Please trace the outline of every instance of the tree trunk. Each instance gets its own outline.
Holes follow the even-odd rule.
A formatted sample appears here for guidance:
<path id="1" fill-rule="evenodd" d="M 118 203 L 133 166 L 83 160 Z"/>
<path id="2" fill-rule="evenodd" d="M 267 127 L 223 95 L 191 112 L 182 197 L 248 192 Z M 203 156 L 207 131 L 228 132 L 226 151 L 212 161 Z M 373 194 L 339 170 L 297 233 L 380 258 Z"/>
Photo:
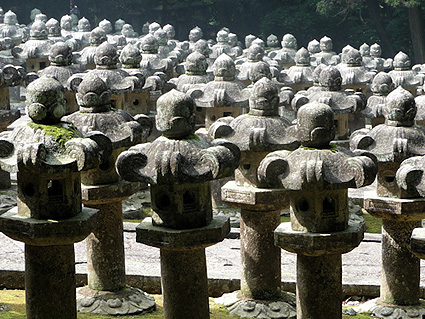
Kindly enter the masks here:
<path id="1" fill-rule="evenodd" d="M 422 16 L 422 10 L 418 5 L 413 7 L 407 7 L 408 13 L 409 23 L 412 42 L 414 53 L 414 64 L 420 64 L 425 63 L 425 42 L 423 29 Z"/>
<path id="2" fill-rule="evenodd" d="M 366 3 L 368 12 L 374 23 L 377 32 L 381 41 L 381 46 L 383 53 L 383 57 L 393 57 L 396 53 L 382 19 L 381 13 L 381 9 L 379 5 L 379 0 L 367 0 Z"/>

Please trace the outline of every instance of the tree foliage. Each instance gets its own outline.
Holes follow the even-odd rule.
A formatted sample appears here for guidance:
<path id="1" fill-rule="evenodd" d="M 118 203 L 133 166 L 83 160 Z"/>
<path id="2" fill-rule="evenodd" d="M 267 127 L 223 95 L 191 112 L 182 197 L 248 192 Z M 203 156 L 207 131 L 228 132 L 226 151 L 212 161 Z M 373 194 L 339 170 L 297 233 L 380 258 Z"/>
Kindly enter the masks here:
<path id="1" fill-rule="evenodd" d="M 266 0 L 163 0 L 72 0 L 79 6 L 81 14 L 89 19 L 93 27 L 104 18 L 114 21 L 120 17 L 133 25 L 138 32 L 146 21 L 156 21 L 163 25 L 169 23 L 175 25 L 178 39 L 186 39 L 190 29 L 198 25 L 203 29 L 205 38 L 214 38 L 216 32 L 224 26 L 228 27 L 242 39 L 246 34 L 253 34 L 265 38 L 272 33 L 281 38 L 286 33 L 293 33 L 298 41 L 298 46 L 307 46 L 308 42 L 314 38 L 319 39 L 326 34 L 333 39 L 335 51 L 340 51 L 347 43 L 357 48 L 363 43 L 372 44 L 376 42 L 383 44 L 383 56 L 391 56 L 394 52 L 384 44 L 383 33 L 387 32 L 387 41 L 397 51 L 401 49 L 413 57 L 413 46 L 409 24 L 411 17 L 410 7 L 425 13 L 425 1 L 420 0 Z M 69 12 L 69 0 L 58 1 L 54 0 L 2 0 L 2 6 L 5 11 L 11 9 L 16 12 L 21 23 L 29 24 L 29 15 L 32 8 L 36 6 L 44 13 L 59 20 L 62 15 Z M 371 10 L 373 4 L 376 12 Z"/>

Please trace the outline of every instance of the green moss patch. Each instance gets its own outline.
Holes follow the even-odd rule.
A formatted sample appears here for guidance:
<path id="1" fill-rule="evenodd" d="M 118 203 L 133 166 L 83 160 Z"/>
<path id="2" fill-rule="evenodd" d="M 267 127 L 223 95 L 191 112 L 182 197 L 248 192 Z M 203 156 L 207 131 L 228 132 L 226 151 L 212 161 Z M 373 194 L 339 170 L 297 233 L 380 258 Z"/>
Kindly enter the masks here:
<path id="1" fill-rule="evenodd" d="M 0 290 L 0 319 L 26 319 L 25 308 L 25 290 Z M 125 318 L 142 319 L 164 319 L 162 295 L 153 295 L 156 301 L 157 307 L 156 311 L 148 314 L 138 315 L 131 315 L 125 316 Z M 239 319 L 239 316 L 230 315 L 228 311 L 221 305 L 214 303 L 213 298 L 210 298 L 210 319 Z M 77 319 L 96 319 L 117 318 L 116 316 L 77 313 Z"/>
<path id="2" fill-rule="evenodd" d="M 70 122 L 62 122 L 58 124 L 50 125 L 38 124 L 30 121 L 27 125 L 35 130 L 43 130 L 46 135 L 53 136 L 60 145 L 64 146 L 66 142 L 73 138 L 79 137 L 77 128 Z"/>
<path id="3" fill-rule="evenodd" d="M 330 144 L 328 148 L 320 149 L 310 147 L 302 146 L 300 147 L 303 148 L 305 150 L 324 150 L 328 149 L 332 152 L 334 152 L 332 153 L 338 152 L 338 147 L 334 144 Z"/>

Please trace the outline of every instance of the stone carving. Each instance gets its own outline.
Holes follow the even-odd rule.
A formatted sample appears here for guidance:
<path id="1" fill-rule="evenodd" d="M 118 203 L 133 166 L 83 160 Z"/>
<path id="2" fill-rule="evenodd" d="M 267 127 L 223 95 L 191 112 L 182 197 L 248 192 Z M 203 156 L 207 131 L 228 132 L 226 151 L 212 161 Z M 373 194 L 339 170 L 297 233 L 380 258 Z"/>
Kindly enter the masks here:
<path id="1" fill-rule="evenodd" d="M 107 40 L 106 33 L 99 27 L 97 27 L 90 32 L 89 42 L 90 40 L 90 46 L 86 47 L 81 51 L 77 60 L 79 64 L 81 64 L 84 69 L 87 70 L 96 68 L 95 62 L 94 60 L 96 48 L 101 44 Z"/>
<path id="2" fill-rule="evenodd" d="M 279 64 L 282 69 L 287 69 L 291 66 L 295 65 L 295 60 L 294 62 L 295 55 L 297 51 L 297 41 L 295 37 L 291 34 L 285 34 L 282 39 L 281 46 L 282 44 L 282 48 L 278 51 L 273 52 L 268 55 L 275 60 L 277 60 Z"/>
<path id="3" fill-rule="evenodd" d="M 314 91 L 306 98 L 305 94 L 297 94 L 292 102 L 293 108 L 296 109 L 298 105 L 302 103 L 302 98 L 305 101 L 317 101 L 328 105 L 333 109 L 336 126 L 335 137 L 339 140 L 347 139 L 349 132 L 348 122 L 350 114 L 361 111 L 365 106 L 361 94 L 357 93 L 349 92 L 342 90 L 341 83 L 342 85 L 342 78 L 340 73 L 336 67 L 328 66 L 322 69 L 319 80 L 321 87 L 320 91 Z"/>
<path id="4" fill-rule="evenodd" d="M 30 35 L 30 39 L 21 45 L 22 51 L 19 55 L 22 58 L 26 60 L 26 66 L 27 72 L 36 72 L 48 66 L 49 64 L 48 56 L 51 45 L 51 41 L 48 40 L 48 31 L 46 26 L 44 22 L 39 21 L 35 21 L 31 26 Z"/>
<path id="5" fill-rule="evenodd" d="M 217 58 L 213 66 L 214 76 L 214 81 L 209 82 L 205 87 L 188 92 L 194 99 L 196 106 L 199 107 L 206 108 L 205 125 L 207 129 L 214 121 L 223 116 L 237 116 L 242 114 L 242 107 L 247 106 L 248 98 L 248 93 L 242 90 L 246 87 L 240 82 L 235 79 L 236 71 L 235 65 L 231 57 L 223 53 L 221 56 Z"/>
<path id="6" fill-rule="evenodd" d="M 217 59 L 222 53 L 227 54 L 227 55 L 232 57 L 234 56 L 231 48 L 229 44 L 228 32 L 224 31 L 225 30 L 220 30 L 217 34 L 216 38 L 217 42 L 216 44 L 211 47 L 212 53 L 211 51 L 210 57 L 213 59 Z"/>
<path id="7" fill-rule="evenodd" d="M 95 132 L 86 137 L 70 123 L 60 121 L 65 111 L 64 98 L 64 87 L 54 78 L 43 77 L 27 85 L 27 98 L 26 103 L 27 111 L 32 121 L 2 134 L 0 141 L 1 149 L 0 166 L 9 171 L 18 172 L 18 207 L 0 216 L 0 229 L 13 239 L 25 242 L 26 270 L 26 308 L 28 317 L 45 317 L 76 318 L 75 295 L 75 263 L 73 243 L 84 239 L 97 224 L 96 210 L 81 207 L 80 171 L 97 167 L 109 156 L 108 150 L 111 146 L 111 140 L 101 133 Z M 40 285 L 46 289 L 40 291 Z"/>
<path id="8" fill-rule="evenodd" d="M 390 76 L 386 73 L 380 71 L 373 79 L 371 86 L 371 91 L 373 95 L 368 98 L 367 102 L 366 107 L 361 113 L 366 119 L 366 124 L 372 125 L 374 128 L 376 125 L 383 124 L 385 119 L 384 115 L 386 100 L 387 95 L 394 89 L 394 85 L 392 80 Z"/>
<path id="9" fill-rule="evenodd" d="M 410 68 L 411 63 L 409 57 L 405 53 L 400 51 L 394 58 L 393 65 L 394 69 L 388 72 L 391 77 L 395 86 L 401 86 L 412 94 L 416 95 L 416 91 L 417 87 L 422 85 L 424 81 L 424 74 L 418 74 Z"/>
<path id="10" fill-rule="evenodd" d="M 77 302 L 78 310 L 84 312 L 119 315 L 148 312 L 155 309 L 155 300 L 139 289 L 126 287 L 125 280 L 125 265 L 122 222 L 122 201 L 140 188 L 139 184 L 120 181 L 115 169 L 115 161 L 120 152 L 132 145 L 145 142 L 152 129 L 152 123 L 146 115 L 140 115 L 134 118 L 122 110 L 112 110 L 111 105 L 111 95 L 105 82 L 93 74 L 89 74 L 81 83 L 78 88 L 77 99 L 81 110 L 64 118 L 86 133 L 101 132 L 111 139 L 112 145 L 109 158 L 101 166 L 83 173 L 81 178 L 82 186 L 82 198 L 84 206 L 97 209 L 102 217 L 96 228 L 87 240 L 88 270 L 88 286 L 78 290 Z"/>
<path id="11" fill-rule="evenodd" d="M 126 109 L 126 101 L 125 94 L 135 90 L 139 90 L 143 88 L 145 78 L 136 76 L 131 76 L 123 70 L 118 68 L 117 64 L 119 59 L 116 48 L 111 44 L 107 42 L 104 42 L 96 48 L 95 52 L 94 61 L 96 65 L 96 69 L 92 70 L 87 73 L 79 73 L 72 76 L 69 80 L 69 86 L 76 92 L 79 84 L 87 74 L 94 74 L 101 78 L 107 85 L 112 94 L 112 103 L 115 108 Z"/>
<path id="12" fill-rule="evenodd" d="M 61 34 L 61 30 L 60 26 L 59 21 L 53 18 L 51 18 L 46 22 L 46 26 L 48 31 L 48 39 L 53 43 L 59 42 L 63 42 L 66 40 Z"/>
<path id="13" fill-rule="evenodd" d="M 327 318 L 341 318 L 341 295 L 342 291 L 341 268 L 341 254 L 346 253 L 358 246 L 363 237 L 363 222 L 349 223 L 347 187 L 362 187 L 370 184 L 374 181 L 377 169 L 373 156 L 358 155 L 345 149 L 330 144 L 335 134 L 333 112 L 328 105 L 313 101 L 299 108 L 296 128 L 301 147 L 293 151 L 278 151 L 269 153 L 259 165 L 258 176 L 259 181 L 270 187 L 289 189 L 291 222 L 281 224 L 275 231 L 275 245 L 291 252 L 297 253 L 297 318 L 301 319 L 314 317 Z"/>
<path id="14" fill-rule="evenodd" d="M 123 26 L 127 23 L 122 19 L 119 19 L 115 21 L 114 26 L 115 31 L 115 35 L 117 35 L 121 34 Z"/>
<path id="15" fill-rule="evenodd" d="M 165 58 L 160 56 L 158 51 L 159 45 L 158 40 L 154 36 L 149 34 L 143 37 L 140 43 L 140 49 L 142 53 L 142 58 L 141 67 L 150 69 L 152 73 L 158 72 L 162 72 L 166 73 L 171 74 L 173 68 L 175 64 L 169 57 Z"/>
<path id="16" fill-rule="evenodd" d="M 65 15 L 63 16 L 62 16 L 60 21 L 61 31 L 63 37 L 72 37 L 74 31 L 73 28 L 73 21 L 71 16 L 69 15 Z"/>
<path id="17" fill-rule="evenodd" d="M 385 315 L 383 311 L 384 307 L 380 302 L 386 303 L 385 308 L 393 309 L 388 314 L 395 312 L 395 308 L 403 309 L 404 306 L 419 306 L 419 259 L 410 252 L 410 237 L 414 227 L 421 227 L 421 221 L 424 217 L 425 201 L 418 198 L 418 191 L 414 185 L 420 184 L 419 172 L 410 169 L 408 165 L 400 166 L 402 161 L 414 156 L 425 155 L 424 141 L 425 137 L 425 129 L 414 125 L 416 106 L 413 96 L 402 87 L 398 87 L 387 96 L 385 107 L 385 123 L 374 127 L 371 131 L 364 130 L 353 133 L 350 142 L 351 148 L 369 151 L 377 158 L 378 166 L 376 195 L 371 193 L 365 199 L 365 208 L 371 215 L 383 219 L 382 238 L 382 265 L 380 297 L 368 304 L 374 307 L 373 312 L 381 317 Z M 423 307 L 416 309 L 423 311 Z"/>
<path id="18" fill-rule="evenodd" d="M 372 80 L 375 75 L 375 72 L 369 72 L 362 64 L 362 57 L 359 51 L 349 45 L 343 49 L 342 56 L 342 62 L 335 67 L 340 71 L 342 78 L 342 89 L 352 89 L 356 91 L 360 91 L 366 94 L 366 89 L 368 84 L 370 84 Z"/>
<path id="19" fill-rule="evenodd" d="M 280 285 L 281 272 L 280 267 L 280 250 L 272 244 L 274 230 L 280 222 L 280 210 L 285 206 L 287 197 L 283 191 L 279 191 L 264 189 L 257 178 L 257 169 L 262 159 L 271 151 L 282 149 L 294 150 L 299 144 L 294 133 L 291 135 L 290 122 L 283 118 L 278 116 L 279 97 L 277 87 L 268 78 L 263 78 L 254 84 L 249 101 L 250 109 L 248 114 L 240 115 L 228 124 L 224 120 L 219 120 L 210 127 L 209 132 L 214 138 L 223 138 L 236 144 L 241 151 L 241 159 L 239 167 L 235 170 L 235 180 L 225 184 L 222 189 L 222 200 L 231 205 L 241 209 L 241 248 L 242 264 L 241 291 L 237 299 L 233 294 L 224 295 L 221 299 L 232 313 L 247 317 L 252 317 L 261 313 L 263 318 L 295 318 L 295 312 L 293 307 L 284 302 L 286 295 L 281 292 Z M 254 259 L 248 256 L 257 256 Z"/>
<path id="20" fill-rule="evenodd" d="M 197 26 L 195 28 L 191 29 L 188 36 L 189 40 L 189 51 L 192 52 L 194 48 L 195 44 L 198 40 L 202 39 L 203 35 L 202 29 Z"/>
<path id="21" fill-rule="evenodd" d="M 90 40 L 91 26 L 89 20 L 84 17 L 78 21 L 78 29 L 77 31 L 73 33 L 73 37 L 79 41 L 80 41 L 82 49 L 83 48 L 88 47 L 90 44 Z"/>
<path id="22" fill-rule="evenodd" d="M 321 63 L 327 65 L 334 65 L 334 66 L 340 63 L 340 58 L 333 50 L 333 44 L 332 39 L 326 36 L 325 36 L 320 39 L 320 48 L 321 52 L 317 53 L 315 56 L 318 64 Z"/>
<path id="23" fill-rule="evenodd" d="M 157 89 L 147 84 L 150 80 L 151 71 L 147 69 L 140 69 L 140 63 L 142 59 L 140 52 L 135 45 L 127 44 L 121 52 L 119 60 L 120 60 L 123 70 L 131 76 L 139 78 L 140 83 L 137 89 L 136 88 L 125 94 L 125 108 L 127 112 L 133 115 L 140 114 L 149 114 L 150 96 L 150 90 Z"/>
<path id="24" fill-rule="evenodd" d="M 72 113 L 78 110 L 78 106 L 75 98 L 75 94 L 68 85 L 68 79 L 74 74 L 80 71 L 78 65 L 72 65 L 72 50 L 66 43 L 62 42 L 58 42 L 51 47 L 49 55 L 50 66 L 38 72 L 39 77 L 44 75 L 53 77 L 59 81 L 63 85 L 65 89 L 66 109 L 66 114 Z"/>
<path id="25" fill-rule="evenodd" d="M 141 144 L 132 147 L 117 158 L 117 171 L 125 180 L 150 182 L 153 212 L 153 218 L 145 220 L 137 229 L 137 241 L 161 248 L 161 272 L 165 317 L 180 319 L 209 317 L 207 279 L 205 257 L 205 247 L 220 241 L 229 230 L 229 221 L 212 217 L 211 200 L 209 180 L 229 176 L 238 165 L 240 154 L 239 150 L 234 144 L 223 141 L 215 141 L 211 144 L 193 133 L 195 126 L 193 110 L 195 106 L 189 95 L 173 90 L 158 98 L 156 125 L 162 136 L 151 143 Z"/>
<path id="26" fill-rule="evenodd" d="M 14 44 L 19 46 L 24 38 L 23 30 L 20 29 L 18 25 L 17 15 L 13 12 L 10 10 L 4 14 L 4 25 L 2 25 L 1 30 L 2 37 L 7 37 L 11 38 Z"/>
<path id="27" fill-rule="evenodd" d="M 302 90 L 307 90 L 313 83 L 313 69 L 310 63 L 311 58 L 308 50 L 303 47 L 298 50 L 294 58 L 296 65 L 292 66 L 287 70 L 282 70 L 278 77 L 279 82 L 291 87 L 295 92 Z"/>
<path id="28" fill-rule="evenodd" d="M 375 64 L 373 68 L 377 71 L 381 71 L 383 70 L 387 71 L 391 69 L 392 69 L 392 65 L 393 61 L 391 58 L 387 59 L 383 59 L 381 56 L 382 52 L 381 46 L 379 44 L 375 43 L 370 46 L 370 54 L 374 64 Z"/>

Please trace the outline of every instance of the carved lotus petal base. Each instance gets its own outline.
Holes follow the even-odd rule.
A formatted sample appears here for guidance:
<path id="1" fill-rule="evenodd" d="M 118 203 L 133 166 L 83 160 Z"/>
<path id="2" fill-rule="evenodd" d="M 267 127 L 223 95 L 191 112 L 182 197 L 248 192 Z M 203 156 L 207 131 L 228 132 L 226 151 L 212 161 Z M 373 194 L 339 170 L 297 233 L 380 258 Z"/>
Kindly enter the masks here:
<path id="1" fill-rule="evenodd" d="M 87 286 L 82 288 L 77 289 L 77 309 L 79 312 L 106 315 L 125 315 L 146 313 L 154 311 L 156 308 L 155 300 L 153 297 L 139 289 L 128 287 L 120 291 L 115 292 L 99 291 L 91 289 Z"/>
<path id="2" fill-rule="evenodd" d="M 296 319 L 295 300 L 295 295 L 284 293 L 281 300 L 269 301 L 261 300 L 243 299 L 238 297 L 239 290 L 228 294 L 224 294 L 222 297 L 214 299 L 216 303 L 222 303 L 229 310 L 231 314 L 239 316 L 243 318 L 280 319 Z"/>
<path id="3" fill-rule="evenodd" d="M 360 313 L 364 313 L 366 312 L 374 317 L 380 318 L 391 319 L 402 319 L 421 318 L 425 318 L 425 302 L 420 300 L 420 304 L 413 306 L 400 306 L 382 303 L 378 297 L 365 303 L 357 307 L 353 308 L 356 312 Z"/>

